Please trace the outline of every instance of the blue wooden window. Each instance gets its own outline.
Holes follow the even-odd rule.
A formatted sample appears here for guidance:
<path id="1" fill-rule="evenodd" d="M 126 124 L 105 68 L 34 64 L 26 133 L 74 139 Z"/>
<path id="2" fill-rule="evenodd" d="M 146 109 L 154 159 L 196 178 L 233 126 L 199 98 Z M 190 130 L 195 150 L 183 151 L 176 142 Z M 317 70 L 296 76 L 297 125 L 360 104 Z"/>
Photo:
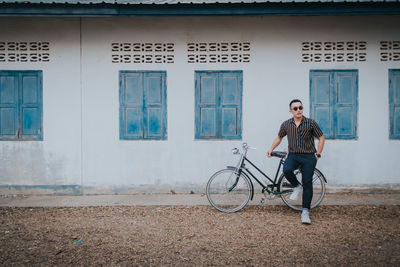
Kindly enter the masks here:
<path id="1" fill-rule="evenodd" d="M 390 139 L 400 139 L 400 69 L 389 69 L 389 96 L 390 128 Z"/>
<path id="2" fill-rule="evenodd" d="M 318 123 L 326 138 L 331 139 L 357 139 L 357 123 L 358 101 L 358 70 L 310 70 L 310 117 L 314 119 Z"/>
<path id="3" fill-rule="evenodd" d="M 167 108 L 166 77 L 166 72 L 162 71 L 120 71 L 119 75 L 120 79 L 119 100 L 120 98 L 120 139 L 130 140 L 133 139 L 144 139 L 163 140 L 167 139 Z"/>
<path id="4" fill-rule="evenodd" d="M 195 139 L 241 139 L 242 125 L 242 71 L 195 71 Z"/>
<path id="5" fill-rule="evenodd" d="M 42 71 L 0 71 L 0 140 L 42 140 L 43 135 L 42 126 Z"/>

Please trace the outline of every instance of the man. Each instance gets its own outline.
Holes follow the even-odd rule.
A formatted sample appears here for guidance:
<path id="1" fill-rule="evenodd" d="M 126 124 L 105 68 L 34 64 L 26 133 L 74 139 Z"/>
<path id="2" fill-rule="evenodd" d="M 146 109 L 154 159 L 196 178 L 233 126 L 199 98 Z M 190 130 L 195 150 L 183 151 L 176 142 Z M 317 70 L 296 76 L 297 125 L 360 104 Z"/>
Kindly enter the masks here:
<path id="1" fill-rule="evenodd" d="M 311 203 L 313 194 L 312 179 L 314 171 L 317 161 L 321 156 L 325 141 L 323 134 L 317 123 L 313 120 L 303 116 L 303 106 L 301 100 L 295 99 L 289 103 L 290 110 L 289 111 L 294 117 L 287 120 L 282 123 L 277 137 L 274 141 L 271 147 L 267 152 L 268 157 L 271 157 L 272 152 L 281 142 L 283 137 L 287 135 L 288 141 L 288 148 L 289 152 L 284 164 L 283 171 L 286 179 L 295 187 L 289 199 L 296 200 L 303 189 L 302 208 L 301 221 L 305 224 L 311 224 L 309 213 Z M 295 176 L 294 171 L 301 166 L 302 174 L 302 186 Z M 317 151 L 315 148 L 314 137 L 318 138 L 318 144 Z"/>

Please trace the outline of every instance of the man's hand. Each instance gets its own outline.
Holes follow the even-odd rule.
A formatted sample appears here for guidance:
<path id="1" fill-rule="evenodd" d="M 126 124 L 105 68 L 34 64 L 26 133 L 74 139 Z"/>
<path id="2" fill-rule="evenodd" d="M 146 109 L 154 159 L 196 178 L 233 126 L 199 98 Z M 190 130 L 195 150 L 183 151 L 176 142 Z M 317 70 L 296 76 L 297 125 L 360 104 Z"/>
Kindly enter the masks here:
<path id="1" fill-rule="evenodd" d="M 271 155 L 271 154 L 273 150 L 272 151 L 271 149 L 267 151 L 267 155 L 270 159 Z"/>

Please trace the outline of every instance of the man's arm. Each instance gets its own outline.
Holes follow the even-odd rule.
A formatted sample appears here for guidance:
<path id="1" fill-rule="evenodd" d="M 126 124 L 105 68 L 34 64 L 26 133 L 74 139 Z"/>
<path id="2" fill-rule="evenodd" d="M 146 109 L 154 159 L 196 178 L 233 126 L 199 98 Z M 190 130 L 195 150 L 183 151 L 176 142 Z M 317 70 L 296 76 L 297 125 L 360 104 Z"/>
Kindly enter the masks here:
<path id="1" fill-rule="evenodd" d="M 323 135 L 322 134 L 319 138 L 318 136 L 318 143 L 317 150 L 317 154 L 321 154 L 323 150 L 325 141 L 325 139 Z M 318 161 L 318 156 L 317 159 Z"/>
<path id="2" fill-rule="evenodd" d="M 271 154 L 274 149 L 281 143 L 282 139 L 282 137 L 278 136 L 277 137 L 274 141 L 271 147 L 267 152 L 267 156 L 270 157 L 271 157 Z"/>

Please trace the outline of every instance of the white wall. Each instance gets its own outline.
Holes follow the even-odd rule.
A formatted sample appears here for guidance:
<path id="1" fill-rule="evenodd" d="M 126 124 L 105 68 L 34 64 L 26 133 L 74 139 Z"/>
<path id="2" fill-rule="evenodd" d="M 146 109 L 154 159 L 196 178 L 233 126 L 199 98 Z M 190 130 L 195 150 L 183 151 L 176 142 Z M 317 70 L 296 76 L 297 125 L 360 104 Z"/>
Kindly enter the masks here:
<path id="1" fill-rule="evenodd" d="M 213 172 L 227 165 L 233 165 L 237 159 L 229 150 L 245 141 L 258 149 L 250 152 L 250 158 L 272 175 L 278 163 L 277 159 L 267 159 L 264 154 L 277 134 L 281 122 L 289 117 L 288 102 L 294 98 L 301 98 L 306 108 L 305 115 L 309 115 L 309 69 L 359 69 L 359 81 L 358 140 L 328 140 L 318 167 L 324 172 L 330 185 L 400 185 L 400 167 L 397 154 L 400 149 L 400 141 L 389 140 L 388 91 L 388 68 L 400 68 L 400 62 L 380 62 L 378 43 L 382 40 L 400 40 L 400 16 L 328 17 L 255 17 L 101 18 L 68 19 L 64 18 L 0 18 L 1 39 L 6 41 L 31 40 L 45 40 L 51 42 L 51 62 L 42 64 L 12 63 L 0 63 L 0 69 L 43 69 L 44 142 L 0 142 L 0 185 L 77 184 L 97 187 L 120 187 L 150 185 L 156 188 L 164 184 L 171 186 L 187 185 L 202 186 Z M 207 141 L 194 139 L 194 70 L 243 70 L 243 141 Z M 119 70 L 166 70 L 167 74 L 168 139 L 164 141 L 135 141 L 119 140 Z M 321 63 L 301 63 L 301 45 L 302 41 L 368 41 L 367 62 Z M 251 63 L 207 64 L 188 64 L 186 54 L 186 42 L 232 42 L 251 42 Z M 174 64 L 111 64 L 111 42 L 175 42 Z M 277 149 L 286 150 L 286 141 Z"/>
<path id="2" fill-rule="evenodd" d="M 43 142 L 25 141 L 21 142 L 11 141 L 0 141 L 0 185 L 47 185 L 51 186 L 58 185 L 81 184 L 81 135 L 80 131 L 81 121 L 80 108 L 81 104 L 80 81 L 79 67 L 80 63 L 79 32 L 79 19 L 66 19 L 60 20 L 54 19 L 0 18 L 0 40 L 6 42 L 45 41 L 50 42 L 50 62 L 24 63 L 16 63 L 0 62 L 0 70 L 43 70 Z"/>

